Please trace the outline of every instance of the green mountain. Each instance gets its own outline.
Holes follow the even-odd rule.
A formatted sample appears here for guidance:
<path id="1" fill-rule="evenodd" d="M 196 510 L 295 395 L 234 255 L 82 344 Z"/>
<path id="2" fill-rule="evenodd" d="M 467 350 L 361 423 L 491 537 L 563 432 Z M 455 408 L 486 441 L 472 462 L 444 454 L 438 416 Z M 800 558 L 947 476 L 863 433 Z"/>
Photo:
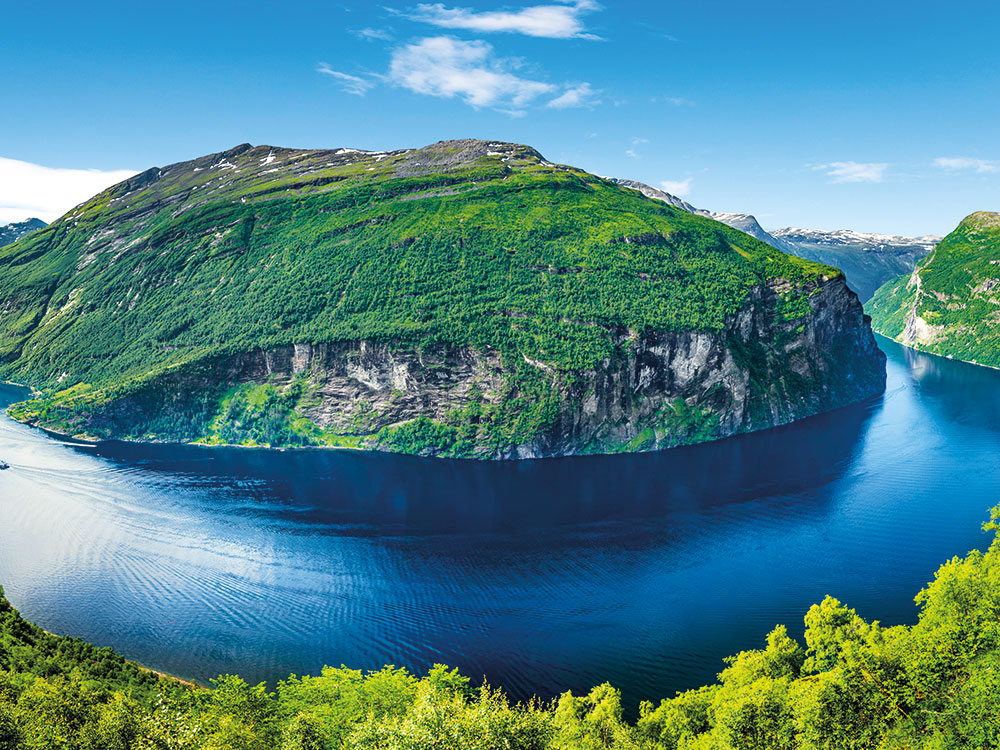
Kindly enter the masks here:
<path id="1" fill-rule="evenodd" d="M 607 682 L 580 696 L 567 691 L 551 702 L 512 703 L 503 691 L 486 685 L 476 689 L 458 672 L 436 664 L 424 678 L 392 665 L 376 671 L 325 667 L 319 675 L 289 677 L 272 694 L 264 684 L 250 685 L 237 676 L 220 677 L 211 689 L 200 689 L 147 673 L 111 651 L 47 633 L 22 619 L 0 593 L 0 749 L 169 750 L 416 750 L 420 748 L 538 750 L 812 750 L 878 748 L 885 750 L 928 750 L 1000 747 L 1000 632 L 997 597 L 1000 586 L 1000 542 L 995 539 L 989 549 L 946 562 L 916 598 L 921 610 L 917 624 L 890 626 L 864 620 L 855 610 L 828 596 L 805 614 L 804 646 L 779 625 L 767 637 L 765 646 L 729 657 L 717 683 L 640 706 L 636 723 L 625 722 L 620 692 Z M 1000 508 L 986 528 L 997 530 Z"/>
<path id="2" fill-rule="evenodd" d="M 96 196 L 43 230 L 0 251 L 0 376 L 34 386 L 39 396 L 10 410 L 15 418 L 86 437 L 275 445 L 341 445 L 443 455 L 503 458 L 656 449 L 772 426 L 869 397 L 884 388 L 884 362 L 857 301 L 836 269 L 792 257 L 716 221 L 694 216 L 575 168 L 550 163 L 528 146 L 482 141 L 446 141 L 421 149 L 384 152 L 298 150 L 251 145 L 142 173 Z"/>
<path id="3" fill-rule="evenodd" d="M 875 330 L 906 345 L 929 352 L 979 364 L 1000 367 L 1000 213 L 976 212 L 964 219 L 913 272 L 889 282 L 880 288 L 867 306 Z"/>

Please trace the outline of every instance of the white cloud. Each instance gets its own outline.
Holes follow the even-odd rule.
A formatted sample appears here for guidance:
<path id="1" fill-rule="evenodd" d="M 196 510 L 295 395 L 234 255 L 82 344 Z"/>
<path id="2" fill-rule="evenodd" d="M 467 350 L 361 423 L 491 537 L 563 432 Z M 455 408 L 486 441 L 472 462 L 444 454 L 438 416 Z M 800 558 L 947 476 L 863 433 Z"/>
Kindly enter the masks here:
<path id="1" fill-rule="evenodd" d="M 1000 171 L 1000 165 L 993 161 L 985 160 L 976 158 L 960 157 L 946 158 L 948 157 L 939 157 L 934 160 L 933 164 L 937 167 L 950 170 L 972 170 L 978 173 L 990 173 Z"/>
<path id="2" fill-rule="evenodd" d="M 662 102 L 663 103 L 678 107 L 695 106 L 695 101 L 683 97 L 673 96 L 653 96 L 649 98 L 649 102 L 654 104 Z"/>
<path id="3" fill-rule="evenodd" d="M 833 183 L 858 183 L 862 182 L 879 183 L 883 181 L 885 173 L 888 167 L 888 163 L 860 163 L 852 161 L 845 162 L 832 162 L 828 164 L 812 165 L 811 169 L 821 171 L 832 178 Z"/>
<path id="4" fill-rule="evenodd" d="M 462 41 L 453 37 L 443 36 L 422 39 L 393 51 L 388 78 L 392 83 L 418 93 L 445 98 L 459 97 L 473 107 L 490 107 L 514 114 L 521 114 L 520 110 L 542 95 L 554 93 L 557 89 L 553 84 L 522 78 L 509 71 L 517 66 L 517 61 L 494 57 L 492 46 L 482 41 Z"/>
<path id="5" fill-rule="evenodd" d="M 556 98 L 548 102 L 546 106 L 550 108 L 561 109 L 576 107 L 591 106 L 601 103 L 598 97 L 599 92 L 592 89 L 589 83 L 585 83 L 568 89 L 562 94 Z"/>
<path id="6" fill-rule="evenodd" d="M 661 181 L 660 184 L 663 189 L 667 192 L 678 197 L 686 196 L 690 191 L 692 180 L 692 178 L 688 178 L 682 181 Z"/>
<path id="7" fill-rule="evenodd" d="M 382 29 L 376 29 L 368 27 L 350 31 L 356 37 L 369 41 L 390 41 L 394 38 L 389 31 Z"/>
<path id="8" fill-rule="evenodd" d="M 23 161 L 0 157 L 0 225 L 35 217 L 51 222 L 108 187 L 136 174 L 130 170 L 117 170 L 111 171 L 51 168 Z"/>
<path id="9" fill-rule="evenodd" d="M 625 151 L 625 154 L 631 158 L 638 158 L 638 154 L 634 149 L 630 148 Z"/>
<path id="10" fill-rule="evenodd" d="M 636 136 L 631 139 L 632 145 L 639 145 L 649 143 L 649 139 L 641 137 Z"/>
<path id="11" fill-rule="evenodd" d="M 593 0 L 576 0 L 556 5 L 536 5 L 513 11 L 478 11 L 468 8 L 448 8 L 442 3 L 420 4 L 409 17 L 414 20 L 425 22 L 444 28 L 461 29 L 482 32 L 500 32 L 519 33 L 535 37 L 566 39 L 570 38 L 595 39 L 600 38 L 587 32 L 580 16 L 601 7 Z"/>
<path id="12" fill-rule="evenodd" d="M 318 72 L 332 77 L 339 82 L 344 91 L 351 94 L 359 96 L 364 96 L 368 90 L 375 86 L 375 82 L 371 80 L 334 70 L 326 63 L 320 63 L 316 70 Z"/>

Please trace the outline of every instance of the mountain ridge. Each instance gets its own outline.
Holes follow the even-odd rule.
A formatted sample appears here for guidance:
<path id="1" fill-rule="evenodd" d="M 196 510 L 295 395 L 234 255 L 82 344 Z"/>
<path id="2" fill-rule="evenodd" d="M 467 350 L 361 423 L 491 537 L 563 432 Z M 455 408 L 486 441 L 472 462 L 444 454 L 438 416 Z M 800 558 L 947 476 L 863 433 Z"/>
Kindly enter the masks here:
<path id="1" fill-rule="evenodd" d="M 840 268 L 845 272 L 849 286 L 865 301 L 871 297 L 879 286 L 900 274 L 911 270 L 921 258 L 926 256 L 941 238 L 932 236 L 914 238 L 844 230 L 827 231 L 786 228 L 765 230 L 753 215 L 744 213 L 724 213 L 698 208 L 675 196 L 635 180 L 615 179 L 617 183 L 638 190 L 648 197 L 664 201 L 686 211 L 715 219 L 746 233 L 786 253 Z"/>

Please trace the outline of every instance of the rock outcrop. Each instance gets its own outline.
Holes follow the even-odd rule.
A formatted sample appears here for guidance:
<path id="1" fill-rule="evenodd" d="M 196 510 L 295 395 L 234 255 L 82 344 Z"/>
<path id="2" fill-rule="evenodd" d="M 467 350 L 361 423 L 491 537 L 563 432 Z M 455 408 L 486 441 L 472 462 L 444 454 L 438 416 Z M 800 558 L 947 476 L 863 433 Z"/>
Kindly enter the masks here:
<path id="1" fill-rule="evenodd" d="M 393 440 L 393 431 L 418 419 L 452 430 L 473 427 L 474 446 L 461 455 L 490 459 L 533 458 L 580 454 L 656 450 L 773 427 L 876 396 L 885 388 L 884 360 L 856 297 L 838 276 L 806 289 L 810 311 L 805 317 L 785 319 L 777 309 L 791 288 L 779 282 L 753 291 L 742 311 L 728 320 L 723 331 L 614 331 L 621 356 L 603 361 L 599 367 L 567 375 L 538 362 L 527 362 L 558 393 L 557 413 L 545 429 L 521 443 L 492 441 L 488 432 L 467 421 L 470 407 L 501 409 L 517 376 L 498 351 L 443 347 L 422 350 L 412 346 L 366 340 L 294 345 L 249 352 L 210 364 L 198 371 L 160 378 L 148 389 L 89 416 L 87 428 L 99 431 L 129 419 L 143 425 L 173 402 L 195 403 L 197 394 L 211 393 L 214 384 L 273 384 L 280 390 L 302 382 L 311 396 L 299 412 L 325 432 L 358 438 L 358 448 L 406 449 Z M 449 444 L 423 442 L 418 453 L 450 453 Z"/>

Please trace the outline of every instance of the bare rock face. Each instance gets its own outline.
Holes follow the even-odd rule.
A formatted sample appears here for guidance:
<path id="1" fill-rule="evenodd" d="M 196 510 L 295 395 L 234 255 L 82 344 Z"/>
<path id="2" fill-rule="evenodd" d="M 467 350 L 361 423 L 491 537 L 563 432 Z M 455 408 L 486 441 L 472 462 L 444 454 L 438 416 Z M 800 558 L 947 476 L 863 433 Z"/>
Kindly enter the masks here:
<path id="1" fill-rule="evenodd" d="M 881 393 L 885 384 L 884 359 L 856 296 L 839 276 L 794 292 L 808 294 L 809 313 L 794 317 L 781 315 L 781 300 L 792 292 L 779 281 L 757 289 L 722 331 L 616 331 L 619 357 L 605 360 L 599 368 L 573 373 L 559 372 L 540 362 L 525 362 L 550 383 L 558 397 L 556 413 L 545 427 L 525 441 L 501 442 L 473 424 L 474 446 L 466 455 L 494 459 L 533 458 L 575 454 L 657 450 L 772 427 L 863 400 Z M 290 346 L 246 353 L 221 362 L 192 381 L 156 384 L 161 391 L 177 393 L 182 400 L 213 382 L 286 384 L 297 378 L 307 381 L 310 395 L 300 412 L 326 433 L 357 436 L 365 448 L 400 449 L 385 435 L 420 418 L 441 425 L 456 425 L 456 415 L 467 412 L 471 404 L 502 410 L 509 401 L 513 370 L 496 351 L 434 347 L 425 350 L 393 342 L 353 341 Z M 416 451 L 435 455 L 439 450 L 431 443 Z"/>

